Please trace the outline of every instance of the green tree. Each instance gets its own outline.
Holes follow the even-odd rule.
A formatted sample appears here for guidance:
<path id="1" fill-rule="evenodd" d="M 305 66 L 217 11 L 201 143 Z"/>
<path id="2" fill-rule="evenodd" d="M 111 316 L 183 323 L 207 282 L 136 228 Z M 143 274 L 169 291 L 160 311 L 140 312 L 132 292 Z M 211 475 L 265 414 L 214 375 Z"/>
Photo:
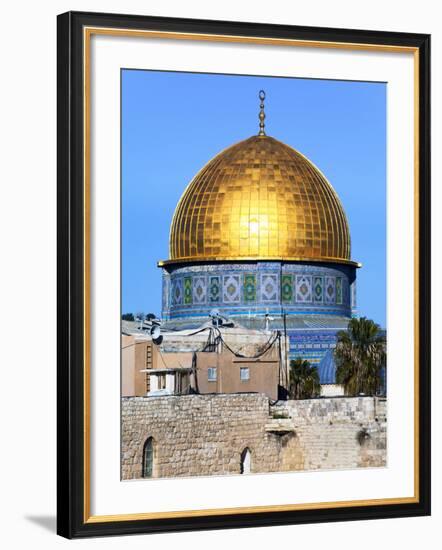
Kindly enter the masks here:
<path id="1" fill-rule="evenodd" d="M 289 394 L 291 399 L 308 399 L 319 396 L 321 391 L 319 376 L 317 368 L 311 365 L 309 361 L 298 358 L 290 361 L 290 369 Z"/>
<path id="2" fill-rule="evenodd" d="M 134 321 L 134 317 L 133 313 L 124 313 L 122 316 L 122 320 L 127 321 Z"/>
<path id="3" fill-rule="evenodd" d="M 386 366 L 386 338 L 381 332 L 379 325 L 367 318 L 361 316 L 360 320 L 355 318 L 350 321 L 347 330 L 338 332 L 335 352 L 336 372 L 336 380 L 338 384 L 342 384 L 346 395 L 357 395 L 362 393 L 368 395 L 378 395 L 382 388 L 382 373 Z"/>

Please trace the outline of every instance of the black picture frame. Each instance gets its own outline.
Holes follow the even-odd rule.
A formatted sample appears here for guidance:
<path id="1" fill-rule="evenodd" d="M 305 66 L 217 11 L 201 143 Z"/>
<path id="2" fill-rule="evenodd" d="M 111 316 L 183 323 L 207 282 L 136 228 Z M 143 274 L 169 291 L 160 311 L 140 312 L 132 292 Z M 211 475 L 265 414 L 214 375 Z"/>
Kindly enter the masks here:
<path id="1" fill-rule="evenodd" d="M 67 538 L 263 526 L 430 515 L 430 507 L 430 210 L 430 35 L 418 34 L 217 21 L 168 18 L 96 13 L 69 12 L 58 16 L 57 103 L 58 254 L 58 286 L 57 291 L 58 311 L 58 366 L 57 433 L 58 473 L 57 496 L 58 534 Z M 84 437 L 85 405 L 88 395 L 84 382 L 85 324 L 84 296 L 85 290 L 85 266 L 84 119 L 84 46 L 83 33 L 85 27 L 104 27 L 188 33 L 197 33 L 340 43 L 407 47 L 415 49 L 419 64 L 418 144 L 419 148 L 418 243 L 419 302 L 418 313 L 419 354 L 418 463 L 418 497 L 415 502 L 298 510 L 167 518 L 100 521 L 89 521 L 85 512 L 85 455 L 87 443 Z"/>

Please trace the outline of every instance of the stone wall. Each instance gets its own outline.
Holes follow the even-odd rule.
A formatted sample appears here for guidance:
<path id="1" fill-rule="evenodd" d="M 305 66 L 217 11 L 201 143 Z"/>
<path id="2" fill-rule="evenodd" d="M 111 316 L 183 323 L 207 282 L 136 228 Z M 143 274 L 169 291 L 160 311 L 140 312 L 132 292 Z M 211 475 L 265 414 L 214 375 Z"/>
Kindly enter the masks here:
<path id="1" fill-rule="evenodd" d="M 303 469 L 307 470 L 322 469 L 343 469 L 361 467 L 378 467 L 386 465 L 386 438 L 387 434 L 386 405 L 386 400 L 369 397 L 358 397 L 354 398 L 332 398 L 279 402 L 270 409 L 273 416 L 287 417 L 293 425 L 303 458 Z"/>
<path id="2" fill-rule="evenodd" d="M 234 394 L 230 395 L 202 395 L 122 398 L 122 479 L 134 479 L 142 476 L 142 459 L 144 443 L 149 437 L 153 437 L 153 477 L 166 477 L 235 474 L 240 474 L 241 453 L 247 448 L 251 451 L 251 472 L 267 472 L 324 469 L 341 469 L 386 466 L 386 402 L 372 397 L 319 399 L 281 402 L 271 405 L 268 398 L 261 394 Z"/>

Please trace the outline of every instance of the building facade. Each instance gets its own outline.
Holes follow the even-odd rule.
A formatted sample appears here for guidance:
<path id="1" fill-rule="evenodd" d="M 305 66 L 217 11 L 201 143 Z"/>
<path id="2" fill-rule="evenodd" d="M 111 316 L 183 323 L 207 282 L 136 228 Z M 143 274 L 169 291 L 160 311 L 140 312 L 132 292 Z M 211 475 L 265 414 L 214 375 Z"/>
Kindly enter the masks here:
<path id="1" fill-rule="evenodd" d="M 275 338 L 274 334 L 246 329 L 217 329 L 223 340 L 207 350 L 207 341 L 212 327 L 208 326 L 207 330 L 201 329 L 196 336 L 184 331 L 165 333 L 161 345 L 155 345 L 149 335 L 140 333 L 122 335 L 122 397 L 150 396 L 149 397 L 188 395 L 193 393 L 206 394 L 261 393 L 273 400 L 278 399 L 278 388 L 284 375 L 281 371 L 281 357 L 283 349 L 279 340 Z"/>
<path id="2" fill-rule="evenodd" d="M 197 340 L 185 333 L 166 334 L 161 346 L 154 344 L 149 336 L 144 334 L 122 335 L 122 397 L 184 395 L 195 393 L 203 395 L 225 393 L 261 393 L 273 400 L 278 399 L 278 388 L 283 377 L 280 358 L 282 351 L 279 341 L 270 335 L 270 341 L 274 343 L 266 350 L 270 334 L 242 329 L 229 334 L 223 331 L 224 344 L 220 342 L 212 350 L 194 351 L 205 347 L 207 342 L 207 332 L 204 340 Z M 247 352 L 249 356 L 242 356 L 242 352 Z"/>

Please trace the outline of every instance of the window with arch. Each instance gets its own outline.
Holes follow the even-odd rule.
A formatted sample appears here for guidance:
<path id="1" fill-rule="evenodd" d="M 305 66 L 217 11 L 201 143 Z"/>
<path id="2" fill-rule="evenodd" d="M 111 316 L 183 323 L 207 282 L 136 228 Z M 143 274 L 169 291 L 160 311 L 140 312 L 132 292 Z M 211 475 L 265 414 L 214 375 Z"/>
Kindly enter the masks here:
<path id="1" fill-rule="evenodd" d="M 144 445 L 143 452 L 142 473 L 142 477 L 149 478 L 153 476 L 153 461 L 154 459 L 153 438 L 149 437 L 146 441 Z"/>
<path id="2" fill-rule="evenodd" d="M 241 454 L 240 467 L 240 473 L 243 474 L 249 474 L 251 471 L 251 454 L 250 449 L 246 447 L 242 452 Z"/>

